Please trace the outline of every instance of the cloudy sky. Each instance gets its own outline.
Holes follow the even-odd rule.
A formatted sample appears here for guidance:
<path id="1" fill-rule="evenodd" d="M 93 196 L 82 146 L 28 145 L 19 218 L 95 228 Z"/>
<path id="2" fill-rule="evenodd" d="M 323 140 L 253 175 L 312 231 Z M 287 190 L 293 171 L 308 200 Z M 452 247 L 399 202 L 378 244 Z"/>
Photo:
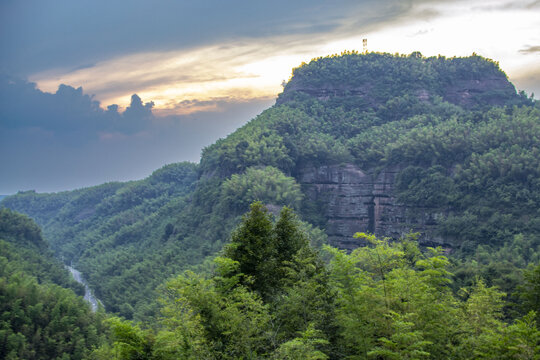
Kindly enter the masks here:
<path id="1" fill-rule="evenodd" d="M 497 61 L 519 90 L 540 94 L 540 0 L 477 0 L 455 1 L 419 0 L 400 1 L 396 0 L 280 0 L 266 1 L 224 0 L 88 1 L 2 0 L 0 6 L 0 194 L 10 194 L 19 190 L 58 191 L 111 181 L 143 178 L 164 164 L 180 161 L 198 161 L 202 148 L 225 136 L 273 104 L 282 82 L 289 78 L 292 68 L 315 57 L 351 50 L 362 50 L 362 38 L 368 38 L 368 51 L 409 53 L 416 50 L 426 55 L 467 56 L 474 52 Z"/>

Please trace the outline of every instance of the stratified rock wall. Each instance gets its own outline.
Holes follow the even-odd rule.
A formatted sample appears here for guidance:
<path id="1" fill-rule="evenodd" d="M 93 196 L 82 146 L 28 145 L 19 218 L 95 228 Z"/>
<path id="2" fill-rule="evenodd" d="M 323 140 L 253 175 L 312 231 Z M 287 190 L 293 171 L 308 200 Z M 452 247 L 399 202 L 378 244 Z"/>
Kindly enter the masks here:
<path id="1" fill-rule="evenodd" d="M 505 74 L 497 65 L 479 57 L 448 59 L 426 58 L 422 60 L 423 73 L 419 73 L 413 78 L 404 75 L 402 67 L 405 61 L 411 66 L 410 58 L 395 57 L 390 60 L 387 54 L 369 54 L 343 56 L 339 68 L 328 59 L 318 59 L 305 66 L 309 71 L 295 70 L 292 78 L 286 85 L 283 92 L 277 98 L 276 105 L 281 105 L 302 98 L 309 97 L 324 101 L 334 98 L 354 98 L 357 102 L 357 106 L 368 108 L 377 109 L 393 97 L 415 94 L 420 101 L 430 101 L 435 97 L 442 97 L 445 101 L 468 109 L 486 106 L 511 106 L 521 104 L 523 100 Z M 386 67 L 386 72 L 380 72 L 381 68 L 373 64 L 390 63 L 394 65 Z M 327 62 L 327 66 L 317 66 L 317 64 Z"/>
<path id="2" fill-rule="evenodd" d="M 492 76 L 479 79 L 461 80 L 457 80 L 448 85 L 443 92 L 443 99 L 451 103 L 461 106 L 465 108 L 469 108 L 479 103 L 483 103 L 492 106 L 504 106 L 508 100 L 517 97 L 515 87 L 503 76 Z"/>
<path id="3" fill-rule="evenodd" d="M 434 227 L 437 223 L 436 216 L 425 209 L 407 207 L 397 201 L 394 194 L 394 187 L 396 176 L 401 170 L 400 166 L 389 167 L 378 172 L 373 169 L 363 170 L 352 163 L 342 165 L 326 165 L 315 167 L 305 167 L 299 170 L 298 180 L 301 184 L 307 197 L 312 201 L 324 203 L 325 215 L 328 220 L 326 228 L 330 244 L 339 248 L 351 250 L 364 244 L 352 236 L 357 232 L 367 232 L 382 236 L 397 238 L 411 231 L 417 231 L 423 234 L 420 240 L 424 245 L 442 245 L 446 247 L 451 247 L 442 238 L 435 236 Z"/>

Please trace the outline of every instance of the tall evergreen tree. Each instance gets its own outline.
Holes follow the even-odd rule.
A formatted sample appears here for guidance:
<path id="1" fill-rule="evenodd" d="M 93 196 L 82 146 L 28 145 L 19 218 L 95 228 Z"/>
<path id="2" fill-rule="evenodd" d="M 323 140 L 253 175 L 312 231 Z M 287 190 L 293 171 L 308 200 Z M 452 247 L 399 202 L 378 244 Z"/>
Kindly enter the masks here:
<path id="1" fill-rule="evenodd" d="M 224 252 L 225 256 L 239 263 L 238 271 L 241 273 L 241 284 L 245 285 L 257 292 L 264 298 L 271 290 L 278 280 L 275 277 L 275 268 L 276 248 L 272 234 L 273 227 L 271 217 L 271 215 L 261 202 L 256 202 L 251 205 L 250 210 L 243 218 L 242 222 L 237 229 L 233 232 L 230 245 L 228 245 Z"/>

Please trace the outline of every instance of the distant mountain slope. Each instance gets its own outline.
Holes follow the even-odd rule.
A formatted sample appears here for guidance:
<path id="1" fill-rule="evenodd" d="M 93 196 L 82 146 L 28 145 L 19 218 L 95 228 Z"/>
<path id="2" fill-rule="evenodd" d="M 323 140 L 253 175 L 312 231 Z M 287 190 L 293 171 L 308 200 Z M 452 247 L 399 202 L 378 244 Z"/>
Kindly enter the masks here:
<path id="1" fill-rule="evenodd" d="M 78 190 L 53 194 L 38 194 L 34 192 L 24 192 L 4 199 L 2 205 L 32 216 L 43 228 L 46 236 L 56 254 L 66 262 L 73 262 L 84 275 L 108 310 L 124 313 L 127 317 L 133 315 L 133 307 L 119 308 L 119 304 L 125 304 L 128 300 L 135 304 L 141 299 L 154 298 L 153 289 L 166 277 L 188 264 L 200 261 L 200 251 L 188 245 L 189 252 L 180 251 L 181 243 L 169 241 L 172 225 L 168 225 L 186 205 L 185 196 L 193 190 L 193 183 L 197 179 L 196 164 L 181 163 L 163 167 L 144 180 L 125 183 L 110 183 Z M 118 281 L 117 276 L 127 276 L 132 274 Z M 159 273 L 160 277 L 154 278 L 155 273 Z"/>
<path id="2" fill-rule="evenodd" d="M 83 291 L 71 278 L 67 271 L 60 262 L 53 258 L 48 246 L 41 236 L 41 231 L 33 221 L 25 216 L 6 209 L 0 209 L 0 359 L 50 359 L 61 358 L 84 359 L 94 347 L 99 346 L 103 340 L 102 314 L 94 314 L 87 303 L 70 288 Z"/>
<path id="3" fill-rule="evenodd" d="M 52 251 L 50 251 L 48 243 L 42 237 L 41 229 L 30 218 L 7 209 L 0 209 L 0 239 L 3 249 L 2 253 L 7 259 L 18 263 L 18 268 L 27 274 L 34 277 L 41 283 L 52 283 L 64 287 L 71 288 L 80 295 L 84 294 L 84 289 L 72 279 L 68 271 L 64 268 L 62 263 L 55 259 Z M 12 260 L 8 255 L 13 256 Z"/>
<path id="4" fill-rule="evenodd" d="M 474 248 L 475 244 L 502 244 L 518 232 L 538 232 L 539 210 L 537 205 L 540 194 L 538 161 L 540 144 L 540 115 L 532 100 L 517 92 L 495 62 L 476 56 L 466 58 L 422 57 L 417 53 L 406 56 L 348 53 L 343 55 L 316 59 L 294 70 L 293 76 L 280 95 L 276 105 L 230 136 L 205 149 L 201 161 L 201 170 L 204 174 L 225 178 L 254 166 L 271 165 L 294 177 L 302 187 L 305 198 L 301 212 L 307 220 L 326 229 L 332 244 L 350 249 L 360 245 L 352 236 L 356 231 L 368 231 L 385 236 L 398 237 L 411 229 L 423 233 L 422 242 L 427 245 L 437 244 L 456 249 L 465 242 Z"/>
<path id="5" fill-rule="evenodd" d="M 350 249 L 362 245 L 362 240 L 352 238 L 356 231 L 369 231 L 381 236 L 397 237 L 412 230 L 422 232 L 421 245 L 443 245 L 450 253 L 472 254 L 479 244 L 499 248 L 521 233 L 528 239 L 539 239 L 540 229 L 540 110 L 535 102 L 516 90 L 495 62 L 476 56 L 464 58 L 423 57 L 418 53 L 404 55 L 344 53 L 340 56 L 320 58 L 296 68 L 275 105 L 227 137 L 204 149 L 199 167 L 180 163 L 162 171 L 177 169 L 183 175 L 164 181 L 151 177 L 143 181 L 124 184 L 109 184 L 68 193 L 50 194 L 23 193 L 4 199 L 2 204 L 35 217 L 58 254 L 75 261 L 107 308 L 128 317 L 142 318 L 153 314 L 148 301 L 153 288 L 167 277 L 219 251 L 228 238 L 230 231 L 253 200 L 262 200 L 272 211 L 286 204 L 297 210 L 303 219 L 325 230 L 332 245 Z"/>

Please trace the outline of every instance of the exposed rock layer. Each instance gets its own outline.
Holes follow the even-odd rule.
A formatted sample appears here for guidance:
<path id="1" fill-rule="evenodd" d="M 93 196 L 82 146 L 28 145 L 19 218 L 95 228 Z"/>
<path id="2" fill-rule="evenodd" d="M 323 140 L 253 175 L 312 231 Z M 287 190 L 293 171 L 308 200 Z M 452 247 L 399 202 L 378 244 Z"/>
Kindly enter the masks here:
<path id="1" fill-rule="evenodd" d="M 441 245 L 445 247 L 452 247 L 443 239 L 435 235 L 436 215 L 426 209 L 412 208 L 399 203 L 395 197 L 394 188 L 396 176 L 402 170 L 398 166 L 386 168 L 377 173 L 374 169 L 363 170 L 353 164 L 327 165 L 316 167 L 305 167 L 300 170 L 298 178 L 303 187 L 305 193 L 311 201 L 321 203 L 327 219 L 327 233 L 330 244 L 339 248 L 351 250 L 364 244 L 352 236 L 357 232 L 369 232 L 377 235 L 398 238 L 410 231 L 421 232 L 423 236 L 419 239 L 423 245 Z"/>
<path id="2" fill-rule="evenodd" d="M 419 100 L 424 101 L 428 101 L 433 96 L 441 96 L 446 101 L 466 108 L 470 108 L 480 104 L 492 106 L 502 106 L 511 104 L 511 100 L 518 101 L 518 96 L 513 85 L 502 75 L 476 79 L 460 80 L 456 80 L 449 83 L 441 90 L 436 92 L 432 89 L 426 88 L 419 88 L 415 92 Z M 293 98 L 295 93 L 300 93 L 305 94 L 323 101 L 327 100 L 333 97 L 356 97 L 361 98 L 366 106 L 377 107 L 384 103 L 383 99 L 379 99 L 373 96 L 370 92 L 372 87 L 368 84 L 360 87 L 353 87 L 345 85 L 338 87 L 332 85 L 315 87 L 303 84 L 300 80 L 291 84 L 279 97 L 276 102 L 277 106 L 286 103 Z"/>

